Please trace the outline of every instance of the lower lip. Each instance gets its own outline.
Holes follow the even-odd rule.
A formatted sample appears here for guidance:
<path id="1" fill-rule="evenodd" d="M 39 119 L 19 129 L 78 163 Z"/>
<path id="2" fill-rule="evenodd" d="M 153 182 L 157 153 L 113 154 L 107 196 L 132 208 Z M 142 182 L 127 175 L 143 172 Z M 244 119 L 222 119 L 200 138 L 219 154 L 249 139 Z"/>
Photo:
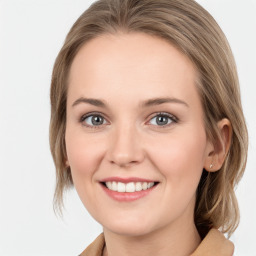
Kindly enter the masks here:
<path id="1" fill-rule="evenodd" d="M 152 187 L 146 190 L 144 190 L 133 192 L 121 192 L 113 191 L 109 189 L 102 184 L 101 185 L 103 189 L 107 194 L 109 196 L 113 199 L 117 201 L 128 202 L 137 200 L 146 196 L 154 190 L 157 185 L 155 185 Z"/>

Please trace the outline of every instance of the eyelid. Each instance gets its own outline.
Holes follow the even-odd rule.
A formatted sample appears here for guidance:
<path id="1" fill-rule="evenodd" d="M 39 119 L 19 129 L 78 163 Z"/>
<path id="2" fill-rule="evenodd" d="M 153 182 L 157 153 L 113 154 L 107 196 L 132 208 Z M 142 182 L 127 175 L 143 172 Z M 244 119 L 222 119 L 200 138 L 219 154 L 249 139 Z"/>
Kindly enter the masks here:
<path id="1" fill-rule="evenodd" d="M 163 125 L 153 125 L 149 124 L 149 125 L 154 126 L 156 126 L 160 128 L 166 128 L 170 126 L 174 123 L 177 123 L 179 120 L 176 116 L 167 112 L 158 112 L 151 114 L 149 118 L 149 121 L 146 122 L 147 125 L 152 119 L 157 117 L 158 116 L 164 116 L 169 118 L 173 121 L 169 124 Z M 108 125 L 110 123 L 103 113 L 99 112 L 98 112 L 92 111 L 94 112 L 90 112 L 83 115 L 79 118 L 79 122 L 82 123 L 83 123 L 85 119 L 89 117 L 94 115 L 102 117 L 103 119 L 107 121 Z M 98 125 L 88 125 L 84 124 L 82 125 L 88 128 L 95 129 L 100 129 L 101 127 L 106 125 L 107 124 L 103 124 L 96 126 Z"/>
<path id="2" fill-rule="evenodd" d="M 158 116 L 164 116 L 169 118 L 173 121 L 170 124 L 162 125 L 163 126 L 159 125 L 153 125 L 151 126 L 156 126 L 160 128 L 166 128 L 170 126 L 174 123 L 178 123 L 179 119 L 175 116 L 174 115 L 167 112 L 159 112 L 155 113 L 151 115 L 150 116 L 149 121 L 147 123 L 154 118 L 156 118 Z M 150 123 L 149 125 L 151 125 Z"/>
<path id="3" fill-rule="evenodd" d="M 96 126 L 98 125 L 93 125 L 83 124 L 83 123 L 85 119 L 91 116 L 99 116 L 103 118 L 108 124 L 109 122 L 105 116 L 105 115 L 100 112 L 90 112 L 88 113 L 87 113 L 83 115 L 79 118 L 79 122 L 82 123 L 82 125 L 88 128 L 95 129 L 100 129 L 101 127 L 106 125 L 107 124 L 103 124 Z"/>

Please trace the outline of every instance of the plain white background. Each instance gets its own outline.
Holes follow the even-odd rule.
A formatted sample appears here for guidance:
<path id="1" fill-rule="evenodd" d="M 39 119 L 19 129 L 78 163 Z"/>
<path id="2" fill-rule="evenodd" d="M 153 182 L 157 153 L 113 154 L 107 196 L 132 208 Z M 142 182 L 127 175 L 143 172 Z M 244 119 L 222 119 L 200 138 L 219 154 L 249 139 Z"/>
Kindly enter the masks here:
<path id="1" fill-rule="evenodd" d="M 65 37 L 71 26 L 80 15 L 93 1 L 87 0 L 1 0 L 0 4 L 0 255 L 77 255 L 101 232 L 101 228 L 89 215 L 79 200 L 75 191 L 71 190 L 66 197 L 66 207 L 63 220 L 55 218 L 52 207 L 52 202 L 55 180 L 54 167 L 49 149 L 48 136 L 48 130 L 50 114 L 49 91 L 52 67 L 56 56 L 62 45 Z M 256 117 L 255 113 L 256 91 L 256 0 L 200 0 L 199 2 L 213 15 L 224 31 L 231 45 L 236 59 L 241 85 L 242 102 L 249 130 L 250 142 L 248 163 L 244 177 L 237 189 L 237 194 L 241 211 L 241 222 L 239 227 L 231 238 L 236 247 L 236 256 L 256 256 L 255 248 L 256 238 L 256 134 Z"/>

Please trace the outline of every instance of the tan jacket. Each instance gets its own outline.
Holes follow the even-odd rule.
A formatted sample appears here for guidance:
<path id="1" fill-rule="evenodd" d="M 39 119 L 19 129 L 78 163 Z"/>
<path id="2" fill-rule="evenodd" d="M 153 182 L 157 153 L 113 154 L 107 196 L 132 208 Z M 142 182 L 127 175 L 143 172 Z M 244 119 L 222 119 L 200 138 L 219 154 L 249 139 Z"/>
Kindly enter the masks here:
<path id="1" fill-rule="evenodd" d="M 221 232 L 216 229 L 211 229 L 207 235 L 202 241 L 199 246 L 190 256 L 232 256 L 234 251 L 234 246 L 232 242 L 226 239 L 224 235 Z M 103 233 L 97 237 L 94 242 L 89 245 L 80 255 L 81 256 L 102 256 L 103 249 L 105 244 L 104 236 Z"/>

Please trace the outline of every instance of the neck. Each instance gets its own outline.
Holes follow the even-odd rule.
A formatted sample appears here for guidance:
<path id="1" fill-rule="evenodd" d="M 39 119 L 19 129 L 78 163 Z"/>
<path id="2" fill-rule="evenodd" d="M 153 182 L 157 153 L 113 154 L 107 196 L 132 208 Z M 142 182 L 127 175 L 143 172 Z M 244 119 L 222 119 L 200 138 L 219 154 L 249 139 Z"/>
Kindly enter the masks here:
<path id="1" fill-rule="evenodd" d="M 194 223 L 193 219 L 189 221 L 182 220 L 175 223 L 171 223 L 171 224 L 159 229 L 145 235 L 135 236 L 129 236 L 117 234 L 110 231 L 104 228 L 104 233 L 106 242 L 106 246 L 103 255 L 106 256 L 126 256 L 130 255 L 137 256 L 149 256 L 153 255 L 164 256 L 168 256 L 172 255 L 179 256 L 186 256 L 191 254 L 198 246 L 201 240 L 197 230 Z"/>

